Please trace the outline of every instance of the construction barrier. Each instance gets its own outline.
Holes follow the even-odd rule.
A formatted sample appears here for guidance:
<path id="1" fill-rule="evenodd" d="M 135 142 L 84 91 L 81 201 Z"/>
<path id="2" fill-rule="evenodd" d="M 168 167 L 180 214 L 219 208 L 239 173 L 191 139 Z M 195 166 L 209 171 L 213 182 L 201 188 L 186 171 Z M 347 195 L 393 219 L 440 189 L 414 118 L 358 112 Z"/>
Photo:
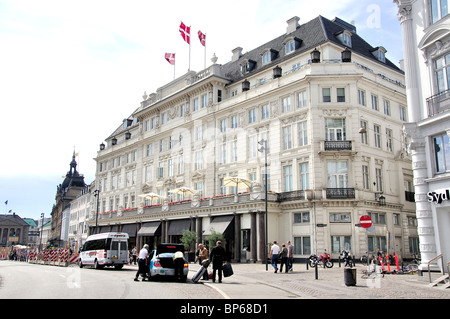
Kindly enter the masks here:
<path id="1" fill-rule="evenodd" d="M 70 249 L 44 249 L 43 253 L 39 253 L 35 250 L 30 252 L 30 257 L 28 261 L 31 263 L 59 266 L 67 267 L 69 264 L 78 262 L 78 255 L 74 254 L 70 255 Z"/>

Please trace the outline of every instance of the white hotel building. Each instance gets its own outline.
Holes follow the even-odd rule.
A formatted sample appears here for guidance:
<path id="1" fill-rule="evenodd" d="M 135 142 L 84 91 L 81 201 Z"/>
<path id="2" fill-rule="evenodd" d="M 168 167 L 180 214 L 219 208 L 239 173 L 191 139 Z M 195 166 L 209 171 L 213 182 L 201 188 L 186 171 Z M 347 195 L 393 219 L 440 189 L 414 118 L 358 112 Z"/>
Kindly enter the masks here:
<path id="1" fill-rule="evenodd" d="M 418 231 L 422 261 L 421 269 L 427 270 L 428 262 L 433 260 L 438 256 L 443 255 L 431 264 L 431 269 L 441 268 L 444 261 L 444 270 L 447 271 L 446 263 L 450 261 L 450 78 L 450 29 L 449 0 L 395 0 L 399 7 L 399 12 L 398 16 L 402 27 L 408 107 L 408 122 L 405 126 L 405 131 L 410 137 L 414 175 L 415 195 L 417 210 Z"/>
<path id="2" fill-rule="evenodd" d="M 301 25 L 297 16 L 289 20 L 286 33 L 246 53 L 240 48 L 234 49 L 231 61 L 222 65 L 215 63 L 199 73 L 191 71 L 148 95 L 124 122 L 101 145 L 97 158 L 96 189 L 100 190 L 98 212 L 92 211 L 89 223 L 91 232 L 117 230 L 128 232 L 132 243 L 138 245 L 180 240 L 183 229 L 195 231 L 202 242 L 212 229 L 225 234 L 227 251 L 234 260 L 240 260 L 243 248 L 247 250 L 246 260 L 264 261 L 266 243 L 290 241 L 295 245 L 295 258 L 304 258 L 315 252 L 321 253 L 325 248 L 335 259 L 343 249 L 349 249 L 357 256 L 380 249 L 407 258 L 419 251 L 413 188 L 413 172 L 402 129 L 407 117 L 407 109 L 404 72 L 384 57 L 386 50 L 379 43 L 372 47 L 358 35 L 354 26 L 337 18 L 332 21 L 320 16 Z M 268 234 L 265 238 L 265 153 L 259 151 L 261 139 L 267 141 Z M 235 176 L 252 180 L 252 187 L 237 189 L 223 185 L 226 176 Z M 168 191 L 181 186 L 196 189 L 198 194 L 183 198 Z M 361 215 L 371 215 L 375 228 L 370 232 L 358 226 Z M 151 192 L 166 196 L 165 200 L 144 200 L 140 195 Z"/>

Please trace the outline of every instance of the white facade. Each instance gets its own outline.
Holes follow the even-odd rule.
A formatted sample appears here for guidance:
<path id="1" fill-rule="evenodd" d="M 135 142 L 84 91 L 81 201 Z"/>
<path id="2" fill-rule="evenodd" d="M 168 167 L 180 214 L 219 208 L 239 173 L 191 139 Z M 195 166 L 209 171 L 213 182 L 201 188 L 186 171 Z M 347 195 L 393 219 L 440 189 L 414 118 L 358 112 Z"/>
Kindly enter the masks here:
<path id="1" fill-rule="evenodd" d="M 450 77 L 450 18 L 447 0 L 436 0 L 410 1 L 396 0 L 399 7 L 399 19 L 402 27 L 409 117 L 408 122 L 405 126 L 405 131 L 411 138 L 411 147 L 414 173 L 415 197 L 417 208 L 418 229 L 420 241 L 420 250 L 422 258 L 422 269 L 426 269 L 426 263 L 442 253 L 444 262 L 450 261 L 450 205 L 447 191 L 450 187 L 450 103 Z"/>
<path id="2" fill-rule="evenodd" d="M 88 236 L 89 232 L 88 222 L 91 214 L 95 205 L 95 199 L 94 195 L 90 192 L 90 188 L 88 185 L 70 204 L 70 217 L 68 235 L 68 242 L 69 246 L 73 251 L 77 251 L 84 243 Z"/>
<path id="3" fill-rule="evenodd" d="M 266 242 L 294 243 L 296 257 L 303 258 L 326 249 L 335 259 L 343 249 L 351 249 L 356 256 L 378 249 L 410 259 L 418 235 L 415 220 L 415 205 L 408 194 L 412 192 L 413 176 L 402 127 L 406 119 L 407 106 L 403 72 L 384 59 L 385 48 L 381 47 L 362 49 L 356 31 L 340 20 L 333 22 L 320 17 L 301 26 L 295 26 L 296 19 L 289 20 L 288 34 L 246 54 L 239 48 L 233 50 L 232 61 L 225 65 L 214 64 L 200 73 L 191 72 L 162 87 L 149 96 L 145 95 L 140 107 L 102 145 L 97 158 L 96 188 L 100 191 L 98 225 L 106 230 L 116 227 L 132 229 L 135 242 L 176 240 L 182 223 L 197 232 L 202 241 L 212 226 L 219 227 L 219 218 L 224 226 L 223 232 L 231 232 L 228 249 L 236 259 L 242 248 L 250 247 L 250 260 L 263 260 Z M 264 239 L 264 153 L 258 151 L 260 140 L 268 141 L 268 239 Z M 223 185 L 226 176 L 244 177 L 253 182 L 252 189 L 236 189 Z M 375 231 L 370 233 L 358 226 L 360 216 L 370 214 L 375 222 Z M 169 190 L 183 186 L 198 190 L 198 195 L 183 198 L 171 194 Z M 310 43 L 309 34 L 321 29 L 329 38 L 320 43 Z M 166 200 L 144 200 L 139 195 L 150 192 L 166 196 Z M 351 60 L 344 62 L 341 55 L 347 46 L 352 54 Z M 320 52 L 320 61 L 313 61 L 311 55 L 315 48 Z M 286 52 L 274 53 L 273 46 L 279 43 Z M 276 67 L 283 69 L 280 77 L 273 77 Z M 380 197 L 385 197 L 386 205 L 380 207 Z M 96 223 L 94 213 L 90 221 L 90 228 Z M 286 53 L 291 42 L 294 53 Z"/>

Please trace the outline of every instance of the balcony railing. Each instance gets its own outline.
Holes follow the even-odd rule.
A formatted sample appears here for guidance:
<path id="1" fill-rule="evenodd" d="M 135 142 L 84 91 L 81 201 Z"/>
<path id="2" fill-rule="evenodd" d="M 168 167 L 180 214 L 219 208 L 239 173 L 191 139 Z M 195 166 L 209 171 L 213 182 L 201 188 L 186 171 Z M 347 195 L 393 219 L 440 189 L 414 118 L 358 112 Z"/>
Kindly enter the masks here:
<path id="1" fill-rule="evenodd" d="M 352 142 L 350 141 L 325 141 L 324 143 L 324 147 L 325 151 L 333 151 L 352 150 Z"/>
<path id="2" fill-rule="evenodd" d="M 328 199 L 354 199 L 355 197 L 355 189 L 353 188 L 327 188 L 326 193 L 327 200 Z"/>
<path id="3" fill-rule="evenodd" d="M 450 90 L 449 90 L 442 92 L 431 97 L 427 99 L 428 115 L 430 117 L 443 112 L 450 109 Z"/>

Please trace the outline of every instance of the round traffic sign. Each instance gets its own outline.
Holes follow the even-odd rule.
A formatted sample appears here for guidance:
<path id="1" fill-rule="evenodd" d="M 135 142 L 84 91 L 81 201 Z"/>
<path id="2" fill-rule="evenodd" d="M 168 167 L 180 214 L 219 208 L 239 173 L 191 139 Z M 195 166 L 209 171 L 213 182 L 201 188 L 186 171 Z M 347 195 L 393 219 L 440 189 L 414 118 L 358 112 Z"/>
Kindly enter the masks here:
<path id="1" fill-rule="evenodd" d="M 370 217 L 371 216 L 366 215 L 362 215 L 360 219 L 360 223 L 361 227 L 366 228 L 370 228 L 372 225 L 372 221 Z"/>

